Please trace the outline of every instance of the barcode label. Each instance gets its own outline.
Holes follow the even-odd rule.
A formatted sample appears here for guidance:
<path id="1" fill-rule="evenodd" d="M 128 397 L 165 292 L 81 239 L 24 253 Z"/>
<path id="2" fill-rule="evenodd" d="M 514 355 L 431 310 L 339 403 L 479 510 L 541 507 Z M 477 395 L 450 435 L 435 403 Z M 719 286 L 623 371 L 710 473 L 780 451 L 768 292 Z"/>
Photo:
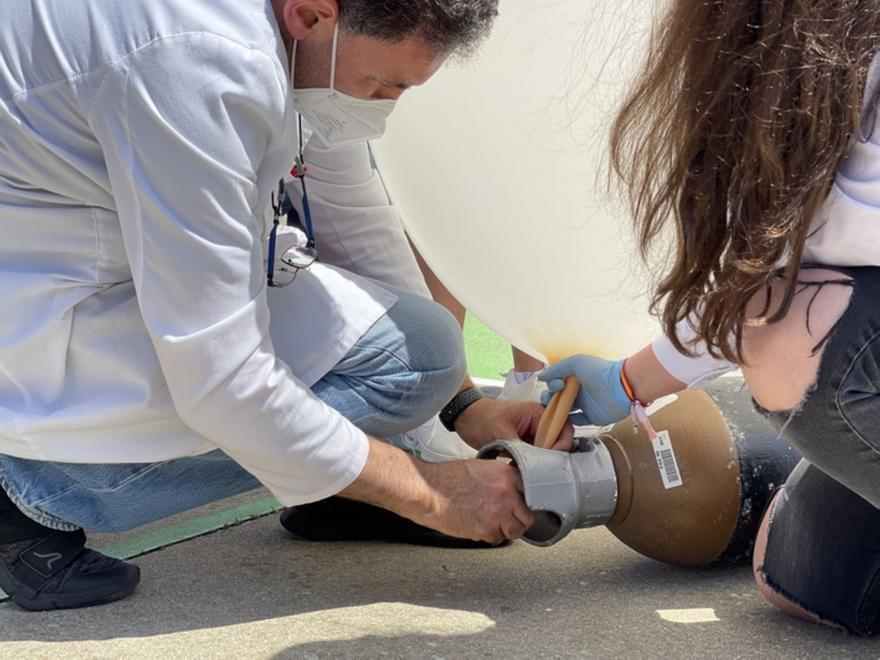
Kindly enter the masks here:
<path id="1" fill-rule="evenodd" d="M 669 489 L 677 487 L 683 486 L 683 481 L 678 466 L 669 434 L 666 430 L 657 433 L 652 442 L 658 467 L 665 489 Z"/>

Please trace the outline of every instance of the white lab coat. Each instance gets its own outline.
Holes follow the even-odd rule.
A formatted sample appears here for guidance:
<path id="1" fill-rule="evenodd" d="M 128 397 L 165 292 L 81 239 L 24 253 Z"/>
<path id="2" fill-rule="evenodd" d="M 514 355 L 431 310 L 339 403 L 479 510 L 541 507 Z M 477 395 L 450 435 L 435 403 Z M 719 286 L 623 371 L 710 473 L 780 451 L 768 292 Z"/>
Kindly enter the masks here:
<path id="1" fill-rule="evenodd" d="M 316 241 L 321 261 L 401 289 L 430 298 L 430 293 L 408 242 L 397 208 L 393 205 L 380 174 L 374 167 L 367 147 L 364 143 L 342 148 L 327 149 L 309 137 L 306 130 L 304 159 L 308 166 L 307 183 Z M 298 181 L 288 177 L 287 187 L 299 215 L 303 217 L 301 189 Z"/>
<path id="2" fill-rule="evenodd" d="M 222 448 L 288 505 L 324 498 L 347 487 L 364 468 L 368 447 L 365 435 L 308 390 L 397 299 L 365 278 L 319 264 L 286 289 L 266 289 L 264 267 L 268 196 L 291 166 L 295 124 L 285 51 L 269 0 L 152 0 L 138 3 L 79 0 L 5 0 L 0 28 L 0 352 L 0 453 L 40 460 L 95 463 L 155 462 Z M 363 151 L 336 160 L 327 171 L 357 174 L 314 185 L 316 217 L 389 219 L 388 228 L 400 222 L 378 188 Z M 330 256 L 333 238 L 321 225 L 320 250 Z"/>

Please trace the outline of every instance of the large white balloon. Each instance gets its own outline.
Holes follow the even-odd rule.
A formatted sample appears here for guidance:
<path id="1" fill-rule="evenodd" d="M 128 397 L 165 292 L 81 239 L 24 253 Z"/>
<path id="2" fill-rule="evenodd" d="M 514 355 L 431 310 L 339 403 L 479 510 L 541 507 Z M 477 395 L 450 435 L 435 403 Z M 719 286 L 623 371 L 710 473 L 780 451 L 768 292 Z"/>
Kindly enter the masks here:
<path id="1" fill-rule="evenodd" d="M 437 275 L 472 312 L 511 343 L 539 357 L 555 360 L 580 352 L 619 357 L 638 348 L 656 333 L 656 324 L 647 314 L 648 281 L 637 258 L 628 212 L 606 189 L 609 127 L 630 80 L 643 58 L 656 1 L 646 0 L 501 0 L 501 15 L 492 36 L 477 58 L 463 66 L 450 65 L 422 88 L 407 93 L 391 119 L 386 137 L 374 145 L 380 167 L 413 241 Z"/>

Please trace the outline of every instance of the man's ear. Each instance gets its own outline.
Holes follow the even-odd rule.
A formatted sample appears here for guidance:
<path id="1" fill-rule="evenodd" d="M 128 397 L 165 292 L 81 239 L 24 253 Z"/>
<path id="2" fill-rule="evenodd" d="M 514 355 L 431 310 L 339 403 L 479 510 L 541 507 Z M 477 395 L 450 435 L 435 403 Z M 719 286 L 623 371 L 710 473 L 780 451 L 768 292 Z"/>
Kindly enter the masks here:
<path id="1" fill-rule="evenodd" d="M 301 41 L 314 34 L 320 33 L 325 39 L 330 37 L 339 18 L 339 7 L 338 0 L 288 0 L 283 9 L 283 17 L 287 30 L 294 39 Z"/>

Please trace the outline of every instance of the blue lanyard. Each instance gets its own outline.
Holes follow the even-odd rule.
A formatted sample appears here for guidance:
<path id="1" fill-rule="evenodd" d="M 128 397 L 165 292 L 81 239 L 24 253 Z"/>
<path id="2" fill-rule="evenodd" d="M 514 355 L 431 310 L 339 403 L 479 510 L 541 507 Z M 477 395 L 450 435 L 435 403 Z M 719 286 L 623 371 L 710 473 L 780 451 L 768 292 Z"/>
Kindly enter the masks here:
<path id="1" fill-rule="evenodd" d="M 302 194 L 302 200 L 306 234 L 307 238 L 307 247 L 314 248 L 315 244 L 311 213 L 306 182 L 306 176 L 307 170 L 304 163 L 303 148 L 303 135 L 302 116 L 298 114 L 298 155 L 296 160 L 295 175 L 299 180 L 301 184 Z"/>
<path id="2" fill-rule="evenodd" d="M 301 185 L 303 210 L 307 243 L 305 250 L 309 252 L 313 261 L 316 254 L 315 247 L 316 243 L 313 230 L 312 218 L 306 182 L 307 169 L 304 164 L 303 147 L 303 135 L 302 116 L 298 114 L 298 152 L 294 169 L 292 171 L 293 176 L 299 180 Z M 293 207 L 286 195 L 286 186 L 283 178 L 278 182 L 277 197 L 273 191 L 271 202 L 273 213 L 273 226 L 269 238 L 269 249 L 267 271 L 267 282 L 269 286 L 276 286 L 275 280 L 275 259 L 277 239 L 277 231 L 284 208 L 285 200 L 290 206 L 287 215 L 288 223 L 295 212 Z"/>

